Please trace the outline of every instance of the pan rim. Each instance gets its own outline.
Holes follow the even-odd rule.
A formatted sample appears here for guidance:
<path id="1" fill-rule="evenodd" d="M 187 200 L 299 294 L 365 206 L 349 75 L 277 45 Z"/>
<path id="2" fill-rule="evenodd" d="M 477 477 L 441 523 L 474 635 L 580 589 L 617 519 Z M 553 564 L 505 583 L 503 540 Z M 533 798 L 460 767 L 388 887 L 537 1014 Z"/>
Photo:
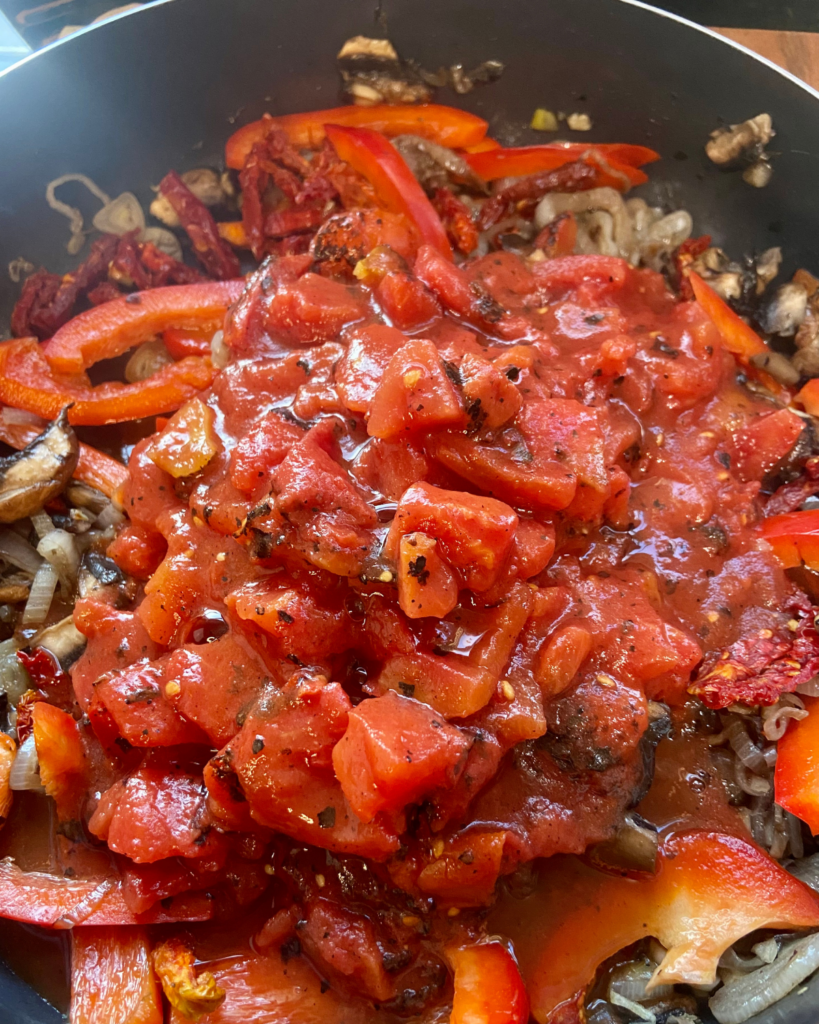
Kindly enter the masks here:
<path id="1" fill-rule="evenodd" d="M 640 9 L 697 32 L 710 38 L 743 54 L 788 80 L 815 99 L 819 101 L 819 91 L 789 71 L 740 43 L 721 34 L 712 28 L 702 25 L 682 16 L 669 11 L 663 10 L 641 0 L 608 0 L 612 3 L 617 3 Z M 103 30 L 107 26 L 128 18 L 145 15 L 151 11 L 175 2 L 184 2 L 184 0 L 155 0 L 149 5 L 121 12 L 99 23 L 85 26 L 63 39 L 56 40 L 29 54 L 0 72 L 0 81 L 10 74 L 60 47 L 93 31 Z"/>

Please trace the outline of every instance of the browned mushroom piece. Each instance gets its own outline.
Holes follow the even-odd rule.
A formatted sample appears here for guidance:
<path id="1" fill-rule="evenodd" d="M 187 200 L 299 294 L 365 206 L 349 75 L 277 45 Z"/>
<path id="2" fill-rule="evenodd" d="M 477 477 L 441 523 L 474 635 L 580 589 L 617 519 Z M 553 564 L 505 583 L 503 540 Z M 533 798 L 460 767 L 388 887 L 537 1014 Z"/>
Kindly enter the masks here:
<path id="1" fill-rule="evenodd" d="M 488 192 L 488 186 L 473 170 L 463 156 L 450 149 L 432 141 L 412 134 L 404 134 L 391 139 L 392 143 L 401 154 L 415 176 L 425 188 L 432 189 L 449 186 L 454 183 L 468 187 L 472 191 L 484 194 Z"/>
<path id="2" fill-rule="evenodd" d="M 63 490 L 73 473 L 77 463 L 79 447 L 77 438 L 68 421 L 65 408 L 47 430 L 22 450 L 10 456 L 0 458 L 0 522 L 9 523 L 36 513 Z"/>
<path id="3" fill-rule="evenodd" d="M 729 166 L 742 159 L 752 163 L 758 160 L 763 154 L 765 147 L 774 135 L 771 116 L 765 112 L 738 124 L 720 128 L 712 132 L 709 140 L 705 147 L 707 155 L 712 162 L 721 166 Z"/>

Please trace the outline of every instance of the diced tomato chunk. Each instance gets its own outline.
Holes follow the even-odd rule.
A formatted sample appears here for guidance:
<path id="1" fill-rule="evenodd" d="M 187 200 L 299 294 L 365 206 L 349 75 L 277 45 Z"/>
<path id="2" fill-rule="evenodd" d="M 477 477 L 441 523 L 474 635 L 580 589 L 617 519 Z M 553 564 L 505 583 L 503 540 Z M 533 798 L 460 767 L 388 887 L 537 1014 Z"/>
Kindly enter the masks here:
<path id="1" fill-rule="evenodd" d="M 348 333 L 348 347 L 337 368 L 336 379 L 341 394 L 347 407 L 353 411 L 366 413 L 386 369 L 395 353 L 404 346 L 406 340 L 398 329 L 381 324 L 371 324 L 351 329 Z"/>
<path id="2" fill-rule="evenodd" d="M 363 319 L 366 312 L 363 302 L 341 283 L 308 272 L 294 282 L 283 285 L 271 300 L 265 312 L 265 327 L 272 337 L 297 344 L 313 344 L 334 339 L 345 325 Z"/>
<path id="3" fill-rule="evenodd" d="M 464 586 L 475 591 L 487 590 L 497 579 L 512 548 L 518 523 L 518 516 L 511 507 L 493 498 L 475 496 L 466 492 L 445 490 L 424 483 L 411 486 L 401 499 L 384 548 L 389 557 L 396 557 L 399 540 L 404 534 L 420 531 L 438 541 L 442 555 L 448 564 L 458 572 Z"/>
<path id="4" fill-rule="evenodd" d="M 732 469 L 741 481 L 760 480 L 788 455 L 805 428 L 805 421 L 789 409 L 781 410 L 757 417 L 733 435 L 729 448 Z"/>
<path id="5" fill-rule="evenodd" d="M 167 658 L 159 662 L 142 662 L 116 673 L 105 674 L 95 683 L 95 695 L 111 716 L 121 736 L 133 746 L 142 747 L 171 746 L 179 744 L 205 742 L 205 737 L 197 726 L 181 717 L 165 695 L 165 671 Z"/>
<path id="6" fill-rule="evenodd" d="M 404 806 L 437 788 L 452 782 L 469 746 L 469 741 L 459 729 L 448 724 L 425 704 L 390 691 L 383 696 L 364 701 L 350 712 L 346 732 L 333 751 L 333 766 L 346 796 L 357 815 L 364 821 L 371 821 L 380 810 L 401 810 Z"/>
<path id="7" fill-rule="evenodd" d="M 398 590 L 401 609 L 410 619 L 431 616 L 442 618 L 449 614 L 458 603 L 458 582 L 451 568 L 441 557 L 437 550 L 437 541 L 420 532 L 415 532 L 403 535 L 399 544 L 398 567 Z"/>
<path id="8" fill-rule="evenodd" d="M 392 829 L 379 821 L 363 822 L 355 815 L 333 773 L 331 752 L 346 730 L 351 704 L 340 685 L 306 673 L 294 675 L 278 699 L 261 702 L 260 707 L 248 717 L 241 731 L 231 744 L 231 763 L 257 822 L 323 848 L 359 854 L 382 860 L 397 849 L 398 841 Z"/>
<path id="9" fill-rule="evenodd" d="M 104 793 L 89 823 L 90 831 L 108 844 L 109 848 L 139 863 L 150 863 L 174 856 L 198 858 L 210 855 L 214 846 L 219 846 L 217 834 L 207 830 L 208 821 L 202 779 L 178 769 L 143 767 Z"/>
<path id="10" fill-rule="evenodd" d="M 276 412 L 269 412 L 263 416 L 237 444 L 231 453 L 230 471 L 231 481 L 237 489 L 248 495 L 266 492 L 269 487 L 272 472 L 284 459 L 288 451 L 305 435 L 301 428 L 287 421 Z"/>
<path id="11" fill-rule="evenodd" d="M 519 411 L 523 403 L 519 391 L 507 376 L 486 360 L 468 353 L 464 357 L 458 369 L 463 380 L 463 393 L 469 416 L 475 429 L 495 429 L 512 419 Z"/>
<path id="12" fill-rule="evenodd" d="M 392 994 L 392 985 L 383 963 L 383 956 L 377 944 L 371 922 L 361 914 L 328 899 L 320 898 L 311 901 L 307 906 L 305 920 L 299 931 L 300 940 L 322 974 L 327 974 L 334 981 L 341 982 L 352 991 L 376 1000 L 385 1000 Z"/>
<path id="13" fill-rule="evenodd" d="M 423 340 L 409 342 L 393 356 L 372 399 L 368 424 L 369 436 L 387 439 L 433 429 L 465 425 L 466 418 L 462 402 L 446 373 L 437 350 L 432 342 Z"/>
<path id="14" fill-rule="evenodd" d="M 428 323 L 440 314 L 440 306 L 423 283 L 404 271 L 391 271 L 385 275 L 375 288 L 375 297 L 384 314 L 395 327 L 404 330 L 415 330 Z"/>
<path id="15" fill-rule="evenodd" d="M 242 619 L 252 622 L 274 639 L 277 652 L 282 656 L 296 655 L 308 661 L 322 658 L 348 649 L 353 639 L 348 618 L 343 608 L 322 606 L 311 594 L 286 586 L 276 586 L 274 577 L 271 582 L 250 583 L 228 596 L 227 602 Z"/>
<path id="16" fill-rule="evenodd" d="M 141 580 L 148 580 L 156 570 L 167 552 L 167 543 L 160 533 L 150 531 L 143 527 L 133 523 L 127 523 L 107 549 L 107 553 L 125 573 Z"/>

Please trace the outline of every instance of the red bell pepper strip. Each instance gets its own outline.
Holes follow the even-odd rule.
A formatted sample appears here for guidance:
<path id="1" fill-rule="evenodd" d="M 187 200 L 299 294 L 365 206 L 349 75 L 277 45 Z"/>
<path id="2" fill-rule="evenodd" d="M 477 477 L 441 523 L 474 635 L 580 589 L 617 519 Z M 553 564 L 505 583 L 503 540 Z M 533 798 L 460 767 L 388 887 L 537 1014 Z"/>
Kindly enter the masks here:
<path id="1" fill-rule="evenodd" d="M 173 411 L 211 384 L 217 371 L 207 359 L 189 358 L 165 366 L 148 379 L 134 384 L 106 383 L 93 387 L 84 375 L 58 376 L 51 369 L 39 344 L 32 338 L 13 340 L 0 344 L 0 402 L 13 407 L 23 409 L 47 419 L 54 419 L 64 407 L 70 406 L 68 416 L 70 423 L 78 425 L 98 425 L 128 421 Z"/>
<path id="2" fill-rule="evenodd" d="M 819 378 L 813 378 L 807 382 L 794 398 L 794 402 L 800 404 L 811 416 L 819 416 Z"/>
<path id="3" fill-rule="evenodd" d="M 186 893 L 174 898 L 168 908 L 159 903 L 143 914 L 135 915 L 126 905 L 119 878 L 72 879 L 41 872 L 25 872 L 7 859 L 0 862 L 0 917 L 47 927 L 68 928 L 80 925 L 127 925 L 209 920 L 213 916 L 214 902 L 204 893 Z"/>
<path id="4" fill-rule="evenodd" d="M 325 125 L 330 124 L 368 128 L 389 137 L 405 134 L 415 134 L 451 148 L 464 148 L 479 143 L 485 136 L 488 126 L 485 120 L 463 110 L 438 104 L 411 105 L 378 104 L 370 107 L 349 106 L 281 116 L 272 119 L 273 124 L 285 132 L 293 145 L 298 148 L 319 148 L 325 137 Z M 241 128 L 232 135 L 226 144 L 226 163 L 229 168 L 241 170 L 254 144 L 264 138 L 269 128 L 270 120 L 260 119 Z"/>
<path id="5" fill-rule="evenodd" d="M 59 330 L 42 349 L 55 372 L 80 373 L 102 359 L 113 358 L 169 328 L 213 332 L 221 328 L 227 308 L 241 296 L 245 285 L 244 279 L 238 278 L 231 281 L 171 286 L 125 296 L 80 314 Z"/>
<path id="6" fill-rule="evenodd" d="M 771 516 L 763 521 L 761 527 L 762 536 L 771 546 L 784 567 L 791 568 L 804 564 L 813 569 L 819 569 L 819 510 L 805 510 Z"/>
<path id="7" fill-rule="evenodd" d="M 544 145 L 506 148 L 496 148 L 485 151 L 468 153 L 466 159 L 474 171 L 486 181 L 509 176 L 523 176 L 551 170 L 582 158 L 591 150 L 596 150 L 619 169 L 637 168 L 660 159 L 660 154 L 644 146 L 624 144 L 549 143 Z M 645 175 L 641 175 L 642 181 L 647 180 Z"/>
<path id="8" fill-rule="evenodd" d="M 368 128 L 350 128 L 327 123 L 326 132 L 339 157 L 370 181 L 384 207 L 392 212 L 402 214 L 415 226 L 422 241 L 431 245 L 443 255 L 451 259 L 452 251 L 446 233 L 439 217 L 417 180 L 397 150 L 379 133 Z"/>
<path id="9" fill-rule="evenodd" d="M 696 985 L 713 983 L 721 954 L 741 937 L 761 928 L 803 928 L 819 926 L 819 896 L 747 839 L 701 830 L 673 833 L 663 841 L 657 874 L 646 881 L 596 873 L 574 861 L 566 863 L 543 896 L 541 923 L 516 947 L 536 1020 L 543 1024 L 557 1021 L 561 1010 L 577 1003 L 603 960 L 645 936 L 654 936 L 668 950 L 652 980 L 652 985 L 686 983 Z M 530 913 L 527 922 L 539 920 Z"/>
<path id="10" fill-rule="evenodd" d="M 73 478 L 98 489 L 108 497 L 113 498 L 128 476 L 128 470 L 122 463 L 100 451 L 81 442 L 79 446 L 79 455 Z M 17 450 L 21 450 L 37 438 L 43 432 L 36 427 L 9 423 L 0 416 L 0 440 Z"/>
<path id="11" fill-rule="evenodd" d="M 446 949 L 446 956 L 454 971 L 454 995 L 450 1024 L 526 1024 L 529 1020 L 529 1000 L 517 964 L 506 947 L 498 941 Z"/>
<path id="12" fill-rule="evenodd" d="M 164 1012 L 159 985 L 151 964 L 151 945 L 145 928 L 131 927 L 74 929 L 71 944 L 71 992 L 70 1021 L 74 1024 L 163 1024 Z"/>
<path id="13" fill-rule="evenodd" d="M 689 271 L 688 278 L 696 300 L 718 330 L 725 348 L 737 357 L 742 366 L 749 366 L 751 357 L 769 353 L 768 347 L 755 331 L 694 271 Z M 782 387 L 768 374 L 761 370 L 755 370 L 755 375 L 775 394 L 782 393 Z"/>
<path id="14" fill-rule="evenodd" d="M 464 154 L 474 154 L 501 149 L 501 144 L 491 137 L 486 137 L 480 141 L 470 146 L 463 147 Z"/>
<path id="15" fill-rule="evenodd" d="M 777 804 L 807 823 L 814 835 L 819 833 L 819 698 L 804 697 L 804 703 L 809 713 L 805 719 L 791 722 L 785 735 L 778 741 L 775 774 L 775 798 Z"/>

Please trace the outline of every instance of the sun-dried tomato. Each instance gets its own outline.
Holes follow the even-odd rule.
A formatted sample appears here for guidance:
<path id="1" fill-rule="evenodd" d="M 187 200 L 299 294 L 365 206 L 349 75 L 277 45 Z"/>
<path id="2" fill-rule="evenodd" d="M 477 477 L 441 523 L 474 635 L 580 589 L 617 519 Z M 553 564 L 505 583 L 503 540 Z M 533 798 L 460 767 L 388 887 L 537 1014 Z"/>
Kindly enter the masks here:
<path id="1" fill-rule="evenodd" d="M 689 692 L 699 697 L 709 708 L 720 709 L 739 702 L 751 706 L 775 704 L 782 694 L 794 692 L 799 685 L 808 681 L 819 673 L 819 637 L 815 622 L 816 608 L 802 619 L 795 631 L 777 635 L 770 629 L 763 629 L 742 638 L 721 653 L 707 659 Z"/>
<path id="2" fill-rule="evenodd" d="M 219 235 L 215 220 L 207 208 L 190 190 L 175 171 L 171 171 L 161 180 L 159 188 L 161 193 L 170 203 L 191 240 L 196 256 L 209 275 L 220 280 L 238 277 L 240 273 L 240 265 L 232 249 Z"/>
<path id="3" fill-rule="evenodd" d="M 774 492 L 764 508 L 766 517 L 794 512 L 809 498 L 819 493 L 819 457 L 814 457 L 806 461 L 802 475 L 797 479 L 783 485 Z"/>
<path id="4" fill-rule="evenodd" d="M 437 188 L 433 196 L 432 202 L 442 221 L 451 241 L 458 250 L 465 255 L 469 255 L 478 247 L 479 235 L 468 207 L 449 188 Z"/>
<path id="5" fill-rule="evenodd" d="M 18 742 L 22 744 L 33 731 L 33 710 L 34 704 L 43 698 L 34 690 L 30 689 L 24 692 L 17 703 L 17 716 L 16 725 Z"/>
<path id="6" fill-rule="evenodd" d="M 139 248 L 136 238 L 140 231 L 135 230 L 121 237 L 113 260 L 110 269 L 112 277 L 119 282 L 127 286 L 133 286 L 140 290 L 145 290 L 152 286 L 152 277 L 141 262 Z"/>
<path id="7" fill-rule="evenodd" d="M 49 337 L 64 323 L 69 319 L 79 298 L 86 294 L 107 277 L 109 265 L 116 253 L 120 241 L 115 235 L 103 235 L 92 244 L 89 256 L 75 271 L 62 277 L 39 271 L 26 280 L 11 319 L 12 332 L 16 337 L 35 336 L 42 340 Z"/>
<path id="8" fill-rule="evenodd" d="M 192 284 L 206 280 L 205 276 L 198 270 L 173 258 L 150 242 L 146 242 L 139 245 L 141 264 L 150 272 L 152 281 L 151 287 L 160 287 L 170 284 Z"/>
<path id="9" fill-rule="evenodd" d="M 51 303 L 61 283 L 61 276 L 49 273 L 41 268 L 26 279 L 23 285 L 20 296 L 14 307 L 11 317 L 11 332 L 16 337 L 25 337 L 35 333 L 31 325 L 31 318 L 33 314 Z"/>
<path id="10" fill-rule="evenodd" d="M 580 160 L 554 170 L 538 173 L 518 180 L 489 199 L 482 208 L 478 220 L 478 230 L 486 230 L 513 210 L 517 203 L 535 200 L 550 192 L 573 192 L 586 190 L 595 186 L 599 173 L 599 169 Z"/>
<path id="11" fill-rule="evenodd" d="M 118 287 L 109 281 L 103 281 L 98 285 L 87 293 L 87 298 L 90 304 L 94 306 L 101 305 L 105 303 L 121 297 L 122 293 Z"/>

